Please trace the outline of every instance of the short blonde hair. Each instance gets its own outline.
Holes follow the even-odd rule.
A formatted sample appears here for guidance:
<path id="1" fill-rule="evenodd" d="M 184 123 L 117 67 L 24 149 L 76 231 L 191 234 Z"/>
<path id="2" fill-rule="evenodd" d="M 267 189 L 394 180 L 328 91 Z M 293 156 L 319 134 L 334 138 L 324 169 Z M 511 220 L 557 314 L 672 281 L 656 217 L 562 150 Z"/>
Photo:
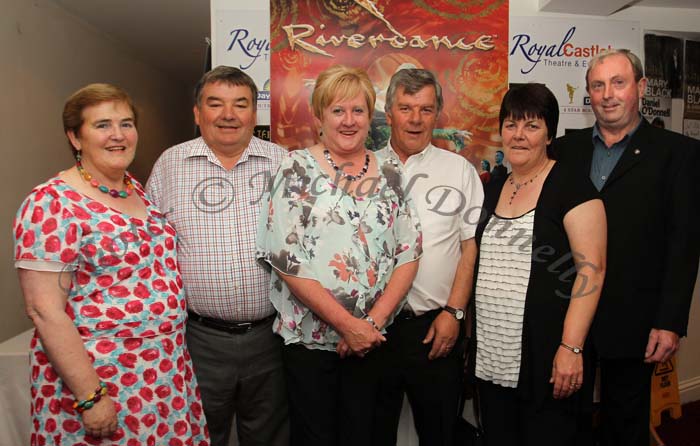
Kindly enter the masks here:
<path id="1" fill-rule="evenodd" d="M 360 68 L 353 68 L 342 65 L 334 65 L 321 72 L 317 78 L 311 100 L 313 112 L 316 118 L 321 119 L 323 114 L 323 110 L 335 101 L 351 99 L 360 94 L 364 95 L 367 104 L 370 120 L 372 117 L 376 98 L 376 94 L 366 71 Z"/>

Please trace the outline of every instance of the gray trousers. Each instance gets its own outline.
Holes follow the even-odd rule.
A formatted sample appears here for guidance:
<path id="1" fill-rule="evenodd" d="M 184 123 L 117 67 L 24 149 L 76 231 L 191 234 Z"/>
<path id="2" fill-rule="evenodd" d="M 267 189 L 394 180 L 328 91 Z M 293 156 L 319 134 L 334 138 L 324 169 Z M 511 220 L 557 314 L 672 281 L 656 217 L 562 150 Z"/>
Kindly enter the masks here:
<path id="1" fill-rule="evenodd" d="M 281 353 L 282 341 L 271 329 L 272 322 L 258 326 L 243 334 L 231 334 L 208 327 L 188 319 L 186 338 L 202 397 L 203 407 L 210 433 L 212 446 L 227 446 L 235 413 L 237 423 L 238 441 L 241 446 L 287 446 L 289 442 L 289 430 L 287 396 Z"/>

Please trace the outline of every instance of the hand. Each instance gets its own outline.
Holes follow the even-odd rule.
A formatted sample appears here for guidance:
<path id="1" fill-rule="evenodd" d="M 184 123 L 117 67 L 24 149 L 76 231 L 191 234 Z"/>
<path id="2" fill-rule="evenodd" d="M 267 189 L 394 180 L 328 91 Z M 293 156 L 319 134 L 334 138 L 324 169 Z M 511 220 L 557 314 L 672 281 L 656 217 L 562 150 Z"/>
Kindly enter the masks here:
<path id="1" fill-rule="evenodd" d="M 339 355 L 341 359 L 343 359 L 351 355 L 352 353 L 348 345 L 345 341 L 344 339 L 341 339 L 336 348 L 336 351 Z"/>
<path id="2" fill-rule="evenodd" d="M 449 354 L 454 346 L 459 333 L 460 323 L 453 315 L 445 311 L 441 311 L 431 325 L 426 336 L 422 342 L 425 344 L 432 342 L 432 348 L 428 355 L 429 360 L 445 357 Z"/>
<path id="3" fill-rule="evenodd" d="M 644 363 L 656 363 L 668 361 L 671 357 L 679 348 L 679 336 L 675 333 L 671 331 L 660 329 L 651 328 L 646 349 Z"/>
<path id="4" fill-rule="evenodd" d="M 341 332 L 342 339 L 337 348 L 337 352 L 343 357 L 353 354 L 362 357 L 373 348 L 377 347 L 387 339 L 367 321 L 353 317 L 348 329 Z"/>
<path id="5" fill-rule="evenodd" d="M 554 358 L 552 371 L 552 375 L 549 382 L 554 384 L 553 397 L 556 399 L 562 399 L 570 396 L 581 388 L 583 381 L 583 359 L 581 354 L 577 354 L 560 346 L 557 351 Z"/>
<path id="6" fill-rule="evenodd" d="M 118 426 L 116 410 L 113 402 L 109 396 L 105 395 L 91 408 L 82 413 L 82 421 L 87 435 L 94 438 L 105 438 L 110 436 L 116 431 Z"/>

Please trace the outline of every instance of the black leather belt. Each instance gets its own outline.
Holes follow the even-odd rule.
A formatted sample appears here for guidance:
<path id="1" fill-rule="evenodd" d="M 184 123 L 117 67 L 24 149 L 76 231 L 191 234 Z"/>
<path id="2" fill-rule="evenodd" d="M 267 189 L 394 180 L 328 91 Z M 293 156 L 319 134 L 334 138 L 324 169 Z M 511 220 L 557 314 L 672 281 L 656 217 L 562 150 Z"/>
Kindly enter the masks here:
<path id="1" fill-rule="evenodd" d="M 202 316 L 188 309 L 188 314 L 189 318 L 207 327 L 232 334 L 243 334 L 250 331 L 253 328 L 271 321 L 275 317 L 275 313 L 260 320 L 244 322 L 231 322 Z"/>
<path id="2" fill-rule="evenodd" d="M 442 311 L 441 308 L 430 310 L 420 315 L 415 314 L 410 308 L 404 307 L 397 315 L 394 319 L 401 320 L 423 319 L 431 317 L 433 318 L 436 317 L 438 313 Z"/>

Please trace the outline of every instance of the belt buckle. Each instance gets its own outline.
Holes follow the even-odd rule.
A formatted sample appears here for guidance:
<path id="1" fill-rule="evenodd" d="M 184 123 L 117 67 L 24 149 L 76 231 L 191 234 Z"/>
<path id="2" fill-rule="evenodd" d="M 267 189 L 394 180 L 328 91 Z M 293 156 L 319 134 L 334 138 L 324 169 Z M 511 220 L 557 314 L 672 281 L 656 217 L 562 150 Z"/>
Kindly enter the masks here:
<path id="1" fill-rule="evenodd" d="M 252 330 L 253 326 L 253 322 L 241 322 L 239 323 L 235 323 L 237 324 L 231 326 L 231 333 L 234 334 L 241 334 L 246 333 Z"/>

